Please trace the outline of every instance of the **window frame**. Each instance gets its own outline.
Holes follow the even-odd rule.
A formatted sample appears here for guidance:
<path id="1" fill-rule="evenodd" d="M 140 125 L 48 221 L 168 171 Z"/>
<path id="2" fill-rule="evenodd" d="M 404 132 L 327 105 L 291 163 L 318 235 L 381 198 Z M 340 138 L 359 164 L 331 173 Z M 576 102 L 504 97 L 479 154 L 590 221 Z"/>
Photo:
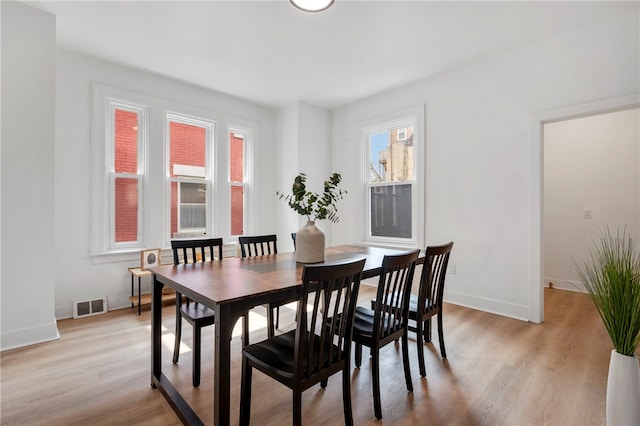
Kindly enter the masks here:
<path id="1" fill-rule="evenodd" d="M 143 225 L 144 212 L 146 211 L 145 198 L 146 154 L 148 139 L 148 106 L 111 97 L 106 97 L 106 111 L 105 130 L 107 139 L 105 157 L 107 163 L 108 179 L 108 206 L 109 210 L 108 217 L 108 250 L 136 247 L 140 247 L 145 235 Z M 115 183 L 118 178 L 137 179 L 138 196 L 137 227 L 137 236 L 136 241 L 116 242 L 116 198 Z M 115 171 L 115 114 L 116 110 L 135 112 L 137 116 L 137 174 Z"/>
<path id="2" fill-rule="evenodd" d="M 171 200 L 167 186 L 169 161 L 165 116 L 167 112 L 183 117 L 189 117 L 214 124 L 209 133 L 215 140 L 208 148 L 209 183 L 207 187 L 207 234 L 222 237 L 229 246 L 235 244 L 231 238 L 229 216 L 226 210 L 230 210 L 229 187 L 225 184 L 229 171 L 223 160 L 228 157 L 228 147 L 224 146 L 225 132 L 232 128 L 245 132 L 249 138 L 245 158 L 245 173 L 247 177 L 245 194 L 244 233 L 249 232 L 253 222 L 251 204 L 256 191 L 252 190 L 254 169 L 252 146 L 261 133 L 260 122 L 227 114 L 200 106 L 107 85 L 95 81 L 91 85 L 91 102 L 92 108 L 90 150 L 90 233 L 89 254 L 95 264 L 138 261 L 140 250 L 149 247 L 160 247 L 167 250 L 170 246 Z M 139 125 L 142 146 L 137 154 L 143 173 L 139 194 L 138 241 L 116 245 L 110 244 L 112 209 L 114 205 L 110 191 L 112 150 L 115 142 L 108 140 L 112 127 L 109 104 L 109 100 L 144 110 L 143 125 Z"/>
<path id="3" fill-rule="evenodd" d="M 392 113 L 361 123 L 362 174 L 363 204 L 366 208 L 362 233 L 364 243 L 372 244 L 408 247 L 423 247 L 425 242 L 424 232 L 426 228 L 425 215 L 426 196 L 425 191 L 426 170 L 425 141 L 425 108 L 423 104 Z M 375 134 L 396 130 L 401 127 L 406 127 L 413 124 L 414 131 L 413 135 L 414 157 L 414 175 L 412 180 L 384 182 L 370 182 L 370 137 Z M 371 229 L 371 188 L 375 187 L 399 185 L 404 183 L 411 184 L 411 196 L 412 200 L 411 213 L 411 238 L 373 236 Z"/>
<path id="4" fill-rule="evenodd" d="M 250 166 L 253 162 L 253 130 L 237 125 L 230 125 L 227 130 L 226 134 L 229 139 L 231 133 L 243 135 L 243 182 L 231 181 L 231 150 L 228 148 L 227 165 L 227 178 L 229 195 L 229 207 L 231 209 L 232 187 L 241 187 L 243 192 L 243 234 L 232 234 L 231 218 L 229 215 L 229 233 L 232 238 L 248 234 L 249 230 L 249 220 L 251 209 L 251 183 L 253 171 Z M 227 138 L 227 145 L 231 141 Z M 228 214 L 231 215 L 230 209 Z"/>
<path id="5" fill-rule="evenodd" d="M 206 218 L 204 235 L 212 235 L 215 221 L 214 198 L 213 192 L 214 184 L 214 175 L 216 136 L 215 138 L 216 124 L 213 120 L 184 113 L 164 110 L 164 138 L 165 190 L 166 198 L 164 211 L 166 215 L 165 227 L 163 233 L 163 241 L 167 243 L 174 238 L 171 232 L 171 186 L 174 181 L 178 186 L 177 201 L 177 233 L 181 234 L 180 223 L 179 201 L 180 195 L 180 182 L 205 184 L 206 190 Z M 170 126 L 171 122 L 205 128 L 205 172 L 203 178 L 178 176 L 172 177 L 170 147 Z M 188 233 L 194 233 L 194 238 L 201 236 L 198 231 L 192 231 Z"/>

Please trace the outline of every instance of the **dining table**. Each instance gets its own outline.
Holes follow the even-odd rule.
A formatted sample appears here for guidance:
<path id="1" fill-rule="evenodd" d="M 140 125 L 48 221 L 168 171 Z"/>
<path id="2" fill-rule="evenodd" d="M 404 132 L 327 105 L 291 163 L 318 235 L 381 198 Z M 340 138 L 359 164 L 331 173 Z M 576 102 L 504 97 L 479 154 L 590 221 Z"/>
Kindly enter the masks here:
<path id="1" fill-rule="evenodd" d="M 175 387 L 162 372 L 162 295 L 164 286 L 168 286 L 190 299 L 206 306 L 215 312 L 214 371 L 214 422 L 216 426 L 230 424 L 230 391 L 231 339 L 235 324 L 247 311 L 259 305 L 297 299 L 302 286 L 301 276 L 304 265 L 296 262 L 295 253 L 291 252 L 244 258 L 226 258 L 220 261 L 175 265 L 163 265 L 149 268 L 153 275 L 151 319 L 151 385 L 159 390 L 185 425 L 203 425 L 202 421 Z M 366 259 L 362 279 L 373 278 L 382 272 L 382 261 L 385 255 L 401 254 L 409 249 L 386 248 L 351 244 L 326 248 L 324 264 L 348 260 Z M 424 262 L 424 255 L 422 251 L 417 263 Z M 248 344 L 248 336 L 243 336 L 243 344 Z"/>

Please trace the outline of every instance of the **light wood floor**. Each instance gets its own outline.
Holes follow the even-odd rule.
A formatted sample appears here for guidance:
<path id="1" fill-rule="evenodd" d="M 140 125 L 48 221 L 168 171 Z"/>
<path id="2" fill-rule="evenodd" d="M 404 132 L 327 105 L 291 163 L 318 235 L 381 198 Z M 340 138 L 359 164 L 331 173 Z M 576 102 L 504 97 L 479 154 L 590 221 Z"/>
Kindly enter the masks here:
<path id="1" fill-rule="evenodd" d="M 425 344 L 427 378 L 422 379 L 418 372 L 415 339 L 409 338 L 414 393 L 408 393 L 405 388 L 399 347 L 389 344 L 381 355 L 383 421 L 376 421 L 373 412 L 369 363 L 365 358 L 361 369 L 354 369 L 352 375 L 352 395 L 355 421 L 357 425 L 566 425 L 604 424 L 606 382 L 611 343 L 587 295 L 559 290 L 545 290 L 545 324 L 537 325 L 452 305 L 445 306 L 444 323 L 448 360 L 441 360 L 437 345 L 437 334 L 434 329 L 434 344 Z M 1 425 L 173 425 L 180 423 L 159 391 L 150 387 L 150 339 L 149 308 L 138 317 L 135 310 L 124 309 L 89 318 L 59 321 L 60 340 L 1 353 Z M 171 346 L 173 341 L 174 307 L 168 305 L 164 310 L 167 345 L 163 354 L 164 371 L 186 397 L 205 423 L 212 424 L 213 373 L 213 351 L 213 330 L 210 326 L 203 331 L 203 374 L 200 389 L 191 388 L 191 357 L 187 345 L 177 365 L 171 364 Z M 291 425 L 291 391 L 256 371 L 253 378 L 252 423 L 258 425 Z M 337 374 L 324 391 L 317 385 L 303 395 L 303 420 L 307 425 L 338 425 L 343 423 L 340 378 Z M 233 339 L 232 350 L 237 356 L 232 365 L 232 423 L 237 422 L 240 367 L 240 337 Z M 252 317 L 251 341 L 256 341 L 266 335 L 261 317 L 255 313 Z M 373 289 L 362 287 L 361 302 L 366 304 L 373 293 Z M 185 323 L 182 341 L 190 343 L 191 327 Z M 285 307 L 283 315 L 288 326 L 292 324 L 292 314 Z"/>

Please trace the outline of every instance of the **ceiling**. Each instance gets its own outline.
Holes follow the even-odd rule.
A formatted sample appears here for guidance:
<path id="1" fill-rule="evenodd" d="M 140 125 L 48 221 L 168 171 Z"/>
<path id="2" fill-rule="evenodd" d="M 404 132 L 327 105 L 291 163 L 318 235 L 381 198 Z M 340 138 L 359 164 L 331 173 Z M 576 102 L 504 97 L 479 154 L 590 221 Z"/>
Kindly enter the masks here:
<path id="1" fill-rule="evenodd" d="M 30 5 L 57 15 L 57 43 L 60 47 L 138 69 L 144 70 L 250 100 L 270 107 L 280 107 L 296 101 L 302 101 L 328 109 L 433 75 L 477 58 L 540 40 L 632 10 L 639 11 L 640 1 L 613 2 L 543 1 L 526 2 L 392 1 L 336 0 L 331 9 L 318 13 L 303 12 L 292 6 L 288 0 L 264 1 L 84 1 L 25 1 Z"/>

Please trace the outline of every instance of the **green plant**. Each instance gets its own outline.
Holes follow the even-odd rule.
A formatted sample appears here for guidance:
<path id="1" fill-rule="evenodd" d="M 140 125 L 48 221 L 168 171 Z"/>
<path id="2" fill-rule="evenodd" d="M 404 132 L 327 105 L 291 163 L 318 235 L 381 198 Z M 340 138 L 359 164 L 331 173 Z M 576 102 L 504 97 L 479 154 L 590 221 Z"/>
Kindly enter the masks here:
<path id="1" fill-rule="evenodd" d="M 328 180 L 324 182 L 324 189 L 321 195 L 315 192 L 307 191 L 306 184 L 306 173 L 300 173 L 294 180 L 291 194 L 286 194 L 279 192 L 275 192 L 279 199 L 284 199 L 292 209 L 300 215 L 307 217 L 307 220 L 311 221 L 327 219 L 334 223 L 339 221 L 336 204 L 347 192 L 337 187 L 342 180 L 340 173 L 333 173 Z"/>
<path id="2" fill-rule="evenodd" d="M 602 233 L 599 245 L 594 243 L 595 247 L 588 258 L 580 265 L 574 261 L 577 268 L 577 275 L 582 282 L 595 305 L 617 352 L 624 355 L 632 356 L 640 343 L 640 256 L 626 230 L 613 236 L 608 228 Z"/>

